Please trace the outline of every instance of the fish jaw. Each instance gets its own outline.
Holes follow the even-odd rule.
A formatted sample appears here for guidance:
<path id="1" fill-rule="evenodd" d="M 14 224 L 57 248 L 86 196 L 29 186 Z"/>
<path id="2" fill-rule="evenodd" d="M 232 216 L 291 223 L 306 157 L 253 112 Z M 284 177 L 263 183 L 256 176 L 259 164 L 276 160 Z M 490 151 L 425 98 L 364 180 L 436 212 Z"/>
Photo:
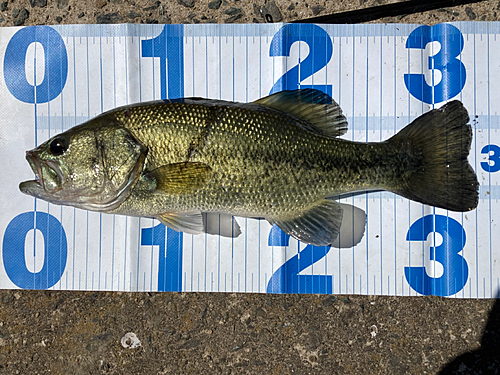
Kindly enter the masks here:
<path id="1" fill-rule="evenodd" d="M 60 190 L 65 179 L 64 175 L 57 163 L 53 161 L 41 161 L 34 150 L 26 152 L 26 158 L 35 175 L 35 180 L 27 181 L 22 182 L 19 186 L 20 190 L 25 194 L 33 196 L 38 198 L 47 199 L 47 200 Z"/>

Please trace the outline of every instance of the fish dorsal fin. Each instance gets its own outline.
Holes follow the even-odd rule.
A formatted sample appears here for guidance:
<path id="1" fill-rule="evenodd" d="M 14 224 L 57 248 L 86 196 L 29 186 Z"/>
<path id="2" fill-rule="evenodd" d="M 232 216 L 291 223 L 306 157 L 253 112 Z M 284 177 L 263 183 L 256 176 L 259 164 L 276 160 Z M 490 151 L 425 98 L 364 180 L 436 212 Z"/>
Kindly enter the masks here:
<path id="1" fill-rule="evenodd" d="M 182 212 L 168 212 L 158 215 L 156 218 L 165 225 L 170 228 L 179 232 L 182 232 L 190 234 L 199 234 L 204 232 L 204 227 L 202 213 L 197 210 L 192 211 Z"/>
<path id="2" fill-rule="evenodd" d="M 309 208 L 291 217 L 279 217 L 267 219 L 272 223 L 274 223 L 286 233 L 301 241 L 318 246 L 324 246 L 332 244 L 338 236 L 342 222 L 343 210 L 340 204 L 334 201 L 322 199 Z"/>
<path id="3" fill-rule="evenodd" d="M 206 164 L 199 162 L 183 162 L 181 163 L 177 163 L 165 165 L 157 168 L 145 174 L 145 177 L 155 182 L 156 186 L 155 190 L 161 192 L 169 194 L 187 194 L 192 193 L 201 188 L 207 183 L 211 175 L 211 168 Z"/>
<path id="4" fill-rule="evenodd" d="M 347 132 L 347 121 L 339 105 L 328 95 L 319 90 L 313 89 L 298 89 L 290 91 L 282 91 L 260 99 L 254 102 L 258 104 L 284 112 L 301 119 L 312 125 L 312 128 L 306 124 L 300 124 L 303 128 L 317 134 L 332 138 L 340 136 Z"/>

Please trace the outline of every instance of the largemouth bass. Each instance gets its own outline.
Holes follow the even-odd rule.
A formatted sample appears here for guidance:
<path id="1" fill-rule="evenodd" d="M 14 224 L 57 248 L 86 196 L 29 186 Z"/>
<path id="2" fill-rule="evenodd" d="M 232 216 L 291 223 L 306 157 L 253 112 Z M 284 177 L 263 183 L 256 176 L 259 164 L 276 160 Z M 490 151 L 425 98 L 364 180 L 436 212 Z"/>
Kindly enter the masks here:
<path id="1" fill-rule="evenodd" d="M 20 190 L 24 193 L 53 203 L 102 212 L 156 218 L 172 229 L 195 234 L 204 231 L 202 213 L 218 212 L 239 216 L 264 218 L 298 240 L 319 246 L 331 244 L 338 235 L 342 220 L 342 208 L 336 201 L 328 198 L 351 192 L 383 189 L 422 203 L 454 211 L 474 210 L 478 203 L 478 180 L 467 159 L 471 144 L 472 132 L 467 111 L 458 100 L 424 114 L 388 140 L 378 143 L 351 142 L 338 137 L 347 132 L 347 122 L 338 104 L 329 96 L 317 90 L 304 89 L 277 93 L 250 103 L 241 103 L 195 98 L 159 101 L 127 106 L 111 110 L 54 137 L 27 153 L 27 159 L 36 175 L 36 180 L 20 183 Z"/>

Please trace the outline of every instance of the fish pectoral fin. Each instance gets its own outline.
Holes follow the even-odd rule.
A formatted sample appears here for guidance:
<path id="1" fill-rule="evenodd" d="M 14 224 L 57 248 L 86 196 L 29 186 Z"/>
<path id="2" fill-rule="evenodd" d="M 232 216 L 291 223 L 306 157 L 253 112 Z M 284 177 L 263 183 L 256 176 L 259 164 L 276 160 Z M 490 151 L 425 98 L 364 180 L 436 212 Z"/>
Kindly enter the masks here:
<path id="1" fill-rule="evenodd" d="M 190 234 L 199 234 L 204 232 L 204 225 L 202 216 L 201 211 L 195 210 L 194 211 L 180 212 L 168 212 L 161 214 L 156 217 L 159 221 L 168 227 L 179 232 L 182 232 Z"/>
<path id="2" fill-rule="evenodd" d="M 311 207 L 294 217 L 278 218 L 269 219 L 270 222 L 275 224 L 279 227 L 286 233 L 303 242 L 317 246 L 326 246 L 332 244 L 338 236 L 342 222 L 343 210 L 340 204 L 334 201 L 323 199 Z"/>
<path id="3" fill-rule="evenodd" d="M 187 194 L 192 193 L 202 188 L 210 180 L 212 169 L 207 165 L 200 162 L 183 162 L 181 163 L 177 163 L 165 165 L 157 168 L 145 174 L 146 178 L 154 181 L 156 185 L 156 191 L 172 194 Z"/>
<path id="4" fill-rule="evenodd" d="M 297 124 L 304 129 L 319 135 L 332 138 L 340 136 L 347 132 L 347 121 L 340 107 L 330 96 L 319 90 L 313 89 L 299 89 L 288 91 L 282 91 L 263 98 L 259 99 L 254 102 L 263 106 L 281 111 L 306 121 L 307 123 Z"/>

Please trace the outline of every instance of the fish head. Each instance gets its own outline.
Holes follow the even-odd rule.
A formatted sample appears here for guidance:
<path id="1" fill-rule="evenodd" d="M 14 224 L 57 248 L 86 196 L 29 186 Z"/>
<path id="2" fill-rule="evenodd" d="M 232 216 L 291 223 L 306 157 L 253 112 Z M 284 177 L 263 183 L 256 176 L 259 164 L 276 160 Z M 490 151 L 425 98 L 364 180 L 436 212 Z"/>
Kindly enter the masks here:
<path id="1" fill-rule="evenodd" d="M 128 196 L 131 190 L 139 178 L 144 165 L 147 150 L 132 134 L 113 118 L 101 117 L 75 127 L 50 139 L 33 150 L 27 151 L 26 158 L 36 176 L 35 180 L 22 182 L 19 187 L 21 192 L 56 204 L 67 205 L 90 210 L 104 212 L 112 210 L 120 205 Z"/>

